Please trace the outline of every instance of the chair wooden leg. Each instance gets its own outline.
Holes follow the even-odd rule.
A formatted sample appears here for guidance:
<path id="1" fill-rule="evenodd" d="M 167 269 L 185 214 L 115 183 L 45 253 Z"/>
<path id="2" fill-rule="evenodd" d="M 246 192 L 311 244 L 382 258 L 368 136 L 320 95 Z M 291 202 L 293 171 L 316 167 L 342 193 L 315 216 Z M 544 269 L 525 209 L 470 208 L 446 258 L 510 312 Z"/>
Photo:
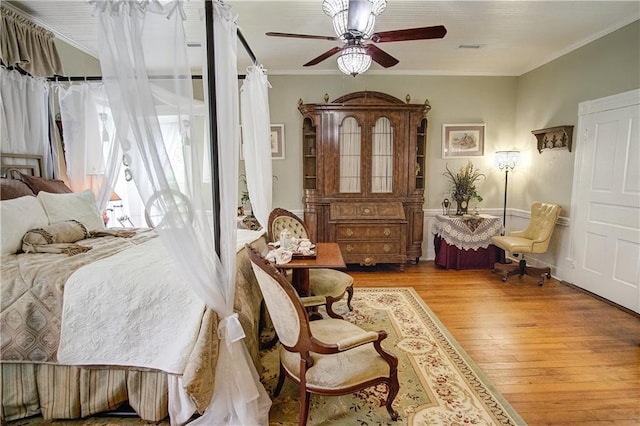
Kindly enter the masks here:
<path id="1" fill-rule="evenodd" d="M 275 389 L 274 390 L 274 397 L 277 397 L 280 393 L 282 389 L 284 383 L 285 377 L 285 373 L 282 364 L 280 364 L 278 381 Z"/>
<path id="2" fill-rule="evenodd" d="M 351 302 L 353 297 L 354 291 L 353 285 L 349 286 L 346 290 L 347 292 L 347 304 L 349 311 L 353 311 L 353 306 L 352 308 Z"/>
<path id="3" fill-rule="evenodd" d="M 332 308 L 333 304 L 333 303 L 337 300 L 330 296 L 326 296 L 326 310 L 329 317 L 336 319 L 342 319 L 344 318 L 340 315 L 334 312 Z"/>
<path id="4" fill-rule="evenodd" d="M 305 391 L 301 390 L 300 394 L 301 398 L 300 404 L 299 422 L 299 426 L 305 426 L 307 422 L 309 412 L 310 402 L 310 393 Z"/>
<path id="5" fill-rule="evenodd" d="M 398 379 L 397 374 L 393 374 L 390 378 L 388 385 L 389 390 L 386 404 L 386 408 L 391 417 L 393 421 L 397 421 L 399 416 L 397 410 L 393 409 L 392 404 L 399 391 L 399 383 Z"/>

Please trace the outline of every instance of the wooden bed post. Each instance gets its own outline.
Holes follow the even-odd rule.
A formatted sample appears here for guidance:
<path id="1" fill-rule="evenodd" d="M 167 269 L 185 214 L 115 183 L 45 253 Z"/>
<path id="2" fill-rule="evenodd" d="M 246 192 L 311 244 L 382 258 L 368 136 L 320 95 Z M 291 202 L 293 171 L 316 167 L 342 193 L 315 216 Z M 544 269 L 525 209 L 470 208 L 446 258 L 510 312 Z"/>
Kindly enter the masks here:
<path id="1" fill-rule="evenodd" d="M 209 108 L 210 147 L 211 157 L 212 189 L 213 211 L 213 221 L 216 254 L 220 257 L 221 253 L 220 240 L 221 231 L 220 224 L 220 180 L 218 166 L 218 154 L 217 121 L 216 86 L 215 71 L 214 27 L 213 29 L 213 6 L 211 0 L 205 0 L 205 19 L 206 31 L 208 94 Z"/>

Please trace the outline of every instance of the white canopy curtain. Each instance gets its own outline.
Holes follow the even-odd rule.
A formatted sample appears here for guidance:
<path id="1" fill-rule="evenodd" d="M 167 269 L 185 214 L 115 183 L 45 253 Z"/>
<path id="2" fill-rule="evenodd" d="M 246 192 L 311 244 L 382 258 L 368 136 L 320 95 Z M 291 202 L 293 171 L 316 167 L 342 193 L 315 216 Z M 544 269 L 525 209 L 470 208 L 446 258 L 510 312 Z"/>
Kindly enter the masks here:
<path id="1" fill-rule="evenodd" d="M 237 30 L 229 9 L 217 2 L 213 3 L 214 17 L 216 64 L 215 74 L 219 153 L 218 163 L 220 182 L 220 258 L 215 255 L 216 244 L 211 211 L 213 204 L 212 191 L 203 191 L 202 167 L 203 148 L 196 143 L 186 143 L 194 138 L 183 138 L 187 168 L 187 184 L 184 193 L 179 190 L 173 168 L 164 146 L 158 118 L 154 107 L 143 47 L 147 36 L 152 37 L 152 46 L 162 46 L 166 66 L 161 68 L 163 73 L 171 72 L 175 76 L 172 87 L 179 100 L 192 99 L 191 74 L 187 57 L 183 21 L 182 1 L 159 2 L 146 0 L 132 1 L 107 0 L 95 2 L 99 25 L 98 39 L 102 74 L 126 161 L 141 195 L 149 208 L 155 207 L 163 217 L 156 228 L 176 266 L 202 300 L 219 315 L 220 323 L 218 331 L 221 341 L 213 398 L 205 413 L 193 422 L 206 425 L 250 425 L 267 424 L 270 401 L 262 385 L 244 344 L 244 333 L 233 308 L 235 285 L 236 209 L 239 137 L 239 120 L 235 47 Z M 181 387 L 180 377 L 173 377 L 169 387 L 169 402 L 172 425 L 186 422 L 194 409 Z M 191 105 L 176 105 L 182 123 L 193 123 Z M 187 134 L 190 128 L 182 129 Z"/>
<path id="2" fill-rule="evenodd" d="M 272 209 L 272 168 L 270 130 L 270 120 L 268 94 L 269 83 L 264 70 L 256 65 L 248 68 L 241 90 L 242 146 L 245 162 L 245 171 L 247 179 L 247 188 L 251 203 L 253 214 L 263 228 L 267 228 L 269 215 Z"/>
<path id="3" fill-rule="evenodd" d="M 58 93 L 60 112 L 63 125 L 63 136 L 65 143 L 65 153 L 67 168 L 67 176 L 69 185 L 75 193 L 90 188 L 96 196 L 96 203 L 99 211 L 104 210 L 112 193 L 120 167 L 120 153 L 119 146 L 115 141 L 115 134 L 112 114 L 107 105 L 106 94 L 103 83 L 78 83 L 65 88 L 61 85 L 58 89 Z"/>
<path id="4" fill-rule="evenodd" d="M 49 85 L 46 80 L 23 75 L 16 71 L 11 71 L 0 66 L 0 136 L 2 153 L 30 154 L 43 156 L 43 177 L 51 178 L 57 175 L 49 142 L 48 100 L 49 94 Z"/>

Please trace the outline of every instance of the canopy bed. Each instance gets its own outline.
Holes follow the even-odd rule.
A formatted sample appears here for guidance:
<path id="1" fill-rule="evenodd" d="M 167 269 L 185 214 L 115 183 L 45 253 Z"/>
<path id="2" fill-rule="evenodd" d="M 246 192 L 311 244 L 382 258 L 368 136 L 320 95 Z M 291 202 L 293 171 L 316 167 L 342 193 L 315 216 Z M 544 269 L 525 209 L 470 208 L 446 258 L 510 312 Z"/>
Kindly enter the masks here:
<path id="1" fill-rule="evenodd" d="M 182 21 L 185 17 L 181 1 L 108 1 L 95 2 L 98 23 L 100 64 L 116 141 L 108 151 L 99 145 L 105 156 L 100 178 L 93 192 L 73 185 L 55 193 L 45 191 L 2 201 L 3 216 L 2 236 L 15 238 L 2 258 L 3 347 L 2 353 L 3 419 L 14 419 L 41 411 L 45 418 L 75 418 L 110 409 L 125 399 L 143 419 L 156 421 L 170 414 L 172 424 L 186 423 L 196 411 L 201 414 L 192 424 L 267 424 L 270 401 L 257 375 L 257 338 L 260 297 L 242 244 L 251 242 L 258 247 L 265 243 L 261 233 L 236 230 L 236 207 L 239 148 L 239 100 L 235 52 L 237 29 L 231 9 L 221 2 L 204 1 L 205 5 L 207 64 L 203 64 L 203 76 L 209 115 L 202 142 L 193 138 L 193 90 Z M 253 115 L 246 101 L 242 106 L 246 141 L 256 145 L 244 158 L 255 157 L 247 172 L 249 190 L 265 198 L 253 203 L 263 226 L 270 210 L 271 188 L 256 187 L 262 175 L 271 176 L 269 156 L 260 154 L 269 150 L 268 81 L 258 63 L 248 70 L 241 96 L 260 104 Z M 120 162 L 143 200 L 154 200 L 159 218 L 154 229 L 140 229 L 121 234 L 102 229 L 98 213 L 112 192 L 114 168 Z M 149 81 L 152 77 L 146 63 L 143 46 L 145 37 L 167 48 L 163 58 L 173 71 L 173 104 L 180 122 L 181 145 L 180 166 L 168 155 Z M 172 309 L 177 320 L 191 324 L 169 335 L 183 334 L 182 350 L 168 351 L 175 342 L 166 336 L 152 344 L 142 343 L 169 328 L 161 319 Z M 35 228 L 45 229 L 40 236 L 52 236 L 53 244 L 33 250 L 20 241 Z M 31 300 L 26 305 L 50 308 L 46 315 L 18 311 L 22 293 L 30 298 L 36 292 L 44 296 L 42 301 Z M 122 323 L 103 340 L 84 323 Z M 115 343 L 135 350 L 121 359 L 115 357 L 116 349 L 101 354 L 94 350 Z M 56 175 L 56 159 L 46 158 L 43 183 Z M 159 264 L 156 281 L 147 285 L 132 277 L 149 274 Z M 11 340 L 14 350 L 5 350 L 5 324 L 14 326 Z M 60 224 L 86 237 L 68 242 Z M 66 204 L 83 205 L 83 218 L 64 209 Z M 190 294 L 188 309 L 172 306 L 185 294 Z M 152 21 L 167 27 L 160 35 L 149 30 Z M 122 299 L 132 287 L 148 293 Z M 113 277 L 88 287 L 88 277 Z M 40 342 L 40 348 L 31 352 L 17 347 Z M 33 337 L 45 325 L 54 325 L 38 340 Z M 122 298 L 108 307 L 104 294 Z M 154 265 L 145 268 L 135 261 L 147 258 Z M 22 318 L 34 318 L 30 332 Z M 46 263 L 59 272 L 51 273 L 40 264 Z M 52 275 L 61 280 L 49 284 L 45 278 Z M 15 217 L 16 227 L 3 223 Z M 27 221 L 20 214 L 32 211 Z M 85 287 L 80 293 L 66 292 Z M 27 284 L 26 275 L 36 278 Z M 70 339 L 84 336 L 84 342 Z"/>
<path id="2" fill-rule="evenodd" d="M 1 177 L 0 193 L 2 197 L 2 310 L 0 317 L 2 328 L 2 419 L 9 421 L 41 413 L 45 419 L 76 418 L 114 409 L 127 401 L 144 420 L 159 421 L 167 416 L 167 375 L 184 370 L 184 384 L 202 412 L 211 398 L 219 342 L 217 334 L 218 315 L 194 296 L 171 268 L 158 268 L 163 265 L 173 265 L 152 229 L 137 229 L 131 238 L 108 235 L 85 238 L 74 243 L 92 249 L 72 256 L 62 252 L 25 253 L 15 249 L 23 239 L 22 235 L 36 228 L 51 230 L 47 212 L 58 214 L 53 223 L 76 219 L 85 211 L 84 221 L 95 225 L 101 221 L 91 197 L 84 203 L 79 192 L 54 194 L 37 190 L 45 187 L 49 191 L 62 182 L 38 178 L 39 168 L 12 164 L 2 166 L 3 171 L 18 178 Z M 243 244 L 250 243 L 259 250 L 265 249 L 266 241 L 262 231 L 238 230 L 236 287 L 234 308 L 247 336 L 246 343 L 254 365 L 259 369 L 258 342 L 262 299 Z M 167 364 L 160 359 L 138 358 L 149 355 L 144 348 L 155 345 L 155 356 L 165 353 L 167 346 L 183 348 L 177 356 L 186 366 L 178 368 Z M 100 305 L 111 333 L 94 327 L 101 322 L 82 321 L 82 329 L 64 333 L 61 329 L 64 314 L 71 323 L 77 323 L 84 317 L 98 319 L 96 311 Z M 118 361 L 107 351 L 120 338 L 121 347 L 139 347 L 133 363 L 147 367 L 126 365 L 131 354 L 121 353 Z M 82 354 L 78 349 L 91 342 L 109 358 L 104 365 L 84 365 L 97 354 Z M 62 199 L 71 208 L 61 210 L 50 204 Z M 124 303 L 113 296 L 117 294 L 136 300 L 136 304 Z M 52 200 L 46 211 L 38 202 L 48 197 Z M 64 354 L 59 353 L 59 338 L 68 338 L 63 347 Z M 34 176 L 25 182 L 20 178 L 32 170 Z M 181 335 L 190 337 L 179 344 L 174 338 Z M 177 292 L 182 300 L 179 305 L 172 302 Z M 63 310 L 63 293 L 66 306 L 85 308 Z M 144 268 L 145 263 L 155 265 L 154 269 Z M 144 333 L 134 326 L 147 326 Z M 2 159 L 19 157 L 2 154 Z M 76 292 L 66 293 L 75 284 Z M 91 277 L 102 278 L 92 284 Z M 149 281 L 155 269 L 155 281 Z M 61 354 L 65 365 L 58 361 Z M 60 195 L 74 198 L 64 200 Z"/>

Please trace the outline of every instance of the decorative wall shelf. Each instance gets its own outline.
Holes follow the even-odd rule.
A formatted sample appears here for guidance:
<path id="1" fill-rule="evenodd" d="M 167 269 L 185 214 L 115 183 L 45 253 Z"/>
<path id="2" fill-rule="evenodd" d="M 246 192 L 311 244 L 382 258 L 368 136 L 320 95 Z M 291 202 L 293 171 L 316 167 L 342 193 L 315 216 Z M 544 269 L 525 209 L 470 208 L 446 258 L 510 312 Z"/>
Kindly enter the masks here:
<path id="1" fill-rule="evenodd" d="M 531 133 L 537 138 L 537 147 L 540 154 L 543 149 L 567 149 L 571 153 L 573 128 L 575 126 L 569 125 L 562 125 L 560 126 L 537 130 L 533 130 Z"/>

